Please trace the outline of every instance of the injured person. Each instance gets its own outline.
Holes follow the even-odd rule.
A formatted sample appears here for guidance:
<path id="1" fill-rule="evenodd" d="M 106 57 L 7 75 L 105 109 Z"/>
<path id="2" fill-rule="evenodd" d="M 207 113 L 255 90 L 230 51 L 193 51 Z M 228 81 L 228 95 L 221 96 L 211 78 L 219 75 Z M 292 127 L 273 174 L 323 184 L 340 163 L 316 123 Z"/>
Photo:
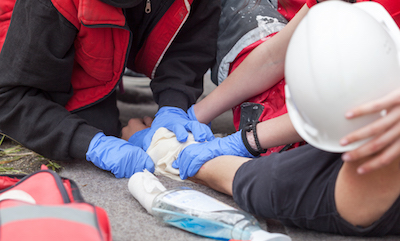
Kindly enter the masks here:
<path id="1" fill-rule="evenodd" d="M 400 235 L 400 87 L 398 79 L 400 75 L 399 52 L 400 34 L 398 26 L 388 13 L 399 13 L 399 6 L 382 1 L 383 6 L 371 1 L 352 4 L 339 1 L 325 1 L 312 7 L 292 35 L 286 57 L 286 98 L 290 122 L 278 122 L 286 128 L 270 128 L 268 134 L 252 127 L 255 142 L 262 139 L 262 135 L 277 136 L 294 129 L 308 144 L 280 153 L 275 152 L 267 156 L 256 157 L 248 150 L 248 135 L 242 135 L 240 131 L 229 136 L 202 143 L 192 143 L 183 149 L 171 166 L 178 168 L 180 177 L 206 185 L 218 191 L 231 195 L 240 208 L 259 217 L 279 220 L 284 225 L 323 232 L 355 236 L 371 236 Z M 143 124 L 136 136 L 146 132 L 146 121 L 134 120 Z M 273 127 L 279 117 L 262 122 Z M 324 68 L 324 64 L 328 64 L 330 68 Z"/>

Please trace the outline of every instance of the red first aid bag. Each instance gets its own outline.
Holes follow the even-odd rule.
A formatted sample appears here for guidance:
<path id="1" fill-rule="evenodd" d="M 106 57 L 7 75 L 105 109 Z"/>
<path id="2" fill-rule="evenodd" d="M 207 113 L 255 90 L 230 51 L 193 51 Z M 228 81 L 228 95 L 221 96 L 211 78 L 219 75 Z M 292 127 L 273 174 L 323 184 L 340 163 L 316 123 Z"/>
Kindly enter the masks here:
<path id="1" fill-rule="evenodd" d="M 51 240 L 64 241 L 77 241 L 81 240 L 88 241 L 111 241 L 112 239 L 109 221 L 107 214 L 102 208 L 95 206 L 84 201 L 75 182 L 69 179 L 60 177 L 58 174 L 50 170 L 41 170 L 27 176 L 19 175 L 0 175 L 0 241 L 38 240 L 43 241 Z"/>

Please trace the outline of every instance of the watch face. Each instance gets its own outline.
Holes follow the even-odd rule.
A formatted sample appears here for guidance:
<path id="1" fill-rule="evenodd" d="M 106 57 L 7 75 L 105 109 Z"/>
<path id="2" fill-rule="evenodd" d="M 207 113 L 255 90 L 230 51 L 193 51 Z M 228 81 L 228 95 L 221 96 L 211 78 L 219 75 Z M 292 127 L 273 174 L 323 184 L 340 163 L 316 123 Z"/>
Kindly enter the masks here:
<path id="1" fill-rule="evenodd" d="M 100 0 L 103 2 L 115 7 L 128 8 L 134 7 L 135 6 L 142 2 L 144 0 Z"/>

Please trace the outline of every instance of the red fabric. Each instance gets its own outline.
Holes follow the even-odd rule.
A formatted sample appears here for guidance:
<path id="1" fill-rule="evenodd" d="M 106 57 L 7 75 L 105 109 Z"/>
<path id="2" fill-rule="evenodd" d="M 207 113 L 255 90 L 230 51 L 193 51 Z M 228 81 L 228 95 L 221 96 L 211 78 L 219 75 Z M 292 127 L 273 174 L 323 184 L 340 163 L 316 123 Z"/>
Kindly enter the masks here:
<path id="1" fill-rule="evenodd" d="M 74 44 L 76 52 L 75 56 L 75 60 L 71 82 L 74 90 L 74 94 L 65 107 L 69 111 L 78 109 L 100 100 L 109 94 L 115 87 L 122 75 L 124 68 L 126 53 L 129 43 L 129 31 L 121 28 L 125 25 L 125 18 L 121 9 L 109 5 L 97 0 L 52 0 L 53 3 L 57 10 L 71 22 L 79 31 Z M 114 28 L 106 27 L 89 27 L 92 25 L 111 25 L 115 26 Z"/>
<path id="2" fill-rule="evenodd" d="M 46 205 L 62 204 L 64 201 L 62 197 L 60 192 L 50 192 L 47 190 L 57 190 L 59 189 L 53 175 L 48 172 L 41 172 L 37 174 L 30 177 L 30 181 L 24 181 L 12 188 L 15 190 L 21 190 L 29 193 L 36 202 L 36 203 Z M 36 187 L 40 183 L 41 188 Z"/>
<path id="3" fill-rule="evenodd" d="M 93 215 L 93 219 L 95 219 L 94 208 L 92 205 L 85 203 L 70 203 L 68 204 L 49 206 L 42 205 L 38 210 L 44 211 L 49 216 L 47 217 L 35 217 L 35 213 L 27 214 L 27 218 L 23 219 L 23 214 L 18 214 L 21 219 L 17 221 L 8 222 L 1 225 L 1 239 L 6 241 L 9 240 L 39 240 L 43 241 L 50 240 L 64 241 L 77 240 L 91 241 L 108 240 L 110 235 L 99 231 L 99 229 L 95 226 L 89 225 L 76 221 L 60 218 L 56 214 L 53 218 L 50 213 L 46 212 L 46 207 L 51 207 L 54 212 L 54 208 L 59 208 L 57 214 L 66 214 L 68 217 L 68 212 L 77 209 L 82 210 Z M 14 203 L 13 207 L 33 206 L 33 205 L 18 201 L 12 200 L 5 200 L 1 202 L 3 211 L 5 208 L 3 204 L 12 202 Z M 104 239 L 99 235 L 104 234 L 107 239 Z M 9 204 L 5 206 L 11 207 Z"/>
<path id="4" fill-rule="evenodd" d="M 285 80 L 283 79 L 268 90 L 246 101 L 249 102 L 261 104 L 264 108 L 263 112 L 258 121 L 263 121 L 274 118 L 286 113 L 287 111 L 285 104 L 285 95 L 284 90 Z M 285 8 L 278 4 L 278 11 L 289 20 L 295 15 L 305 2 L 304 0 L 296 0 L 290 2 Z M 400 25 L 400 4 L 398 1 L 386 0 L 377 0 L 377 2 L 384 6 L 387 11 L 389 12 L 396 22 L 399 27 Z M 235 70 L 238 65 L 242 62 L 253 49 L 274 35 L 270 35 L 270 36 L 248 46 L 240 53 L 238 55 L 230 67 L 230 73 Z M 240 105 L 233 108 L 233 120 L 235 128 L 238 130 L 240 122 Z M 279 146 L 277 147 L 269 148 L 267 153 L 261 155 L 268 155 L 274 152 L 278 152 L 285 146 Z M 317 3 L 316 0 L 306 0 L 308 7 L 311 7 Z M 299 142 L 293 144 L 290 149 L 303 145 L 306 142 Z M 357 2 L 368 1 L 370 0 L 360 0 Z"/>
<path id="5" fill-rule="evenodd" d="M 96 213 L 96 215 L 98 219 L 98 223 L 102 234 L 103 239 L 106 241 L 112 241 L 112 234 L 109 220 L 108 216 L 106 212 L 103 208 L 97 206 L 95 207 Z"/>
<path id="6" fill-rule="evenodd" d="M 179 30 L 182 25 L 185 21 L 189 13 L 186 7 L 184 0 L 175 1 L 154 28 L 139 51 L 136 58 L 135 63 L 135 67 L 137 71 L 144 74 L 150 78 L 154 78 L 154 71 L 159 63 L 165 52 L 173 40 L 176 34 Z M 194 0 L 189 0 L 190 5 Z"/>
<path id="7" fill-rule="evenodd" d="M 80 3 L 78 11 L 78 19 L 82 21 L 83 24 L 88 25 L 96 25 L 100 24 L 105 23 L 118 26 L 125 26 L 125 18 L 123 14 L 122 9 L 120 8 L 113 7 L 109 5 L 98 0 L 80 0 L 79 3 Z M 97 11 L 93 11 L 94 8 Z"/>
<path id="8" fill-rule="evenodd" d="M 87 203 L 82 200 L 75 202 L 73 196 L 70 201 L 62 199 L 62 194 L 68 193 L 72 197 L 70 181 L 59 177 L 56 173 L 46 170 L 42 170 L 25 177 L 23 181 L 13 186 L 0 186 L 0 191 L 5 188 L 9 188 L 3 192 L 14 190 L 21 190 L 27 193 L 35 200 L 35 204 L 28 203 L 23 201 L 11 199 L 5 199 L 1 201 L 1 209 L 3 217 L 1 225 L 1 240 L 73 240 L 96 241 L 102 240 L 107 241 L 112 241 L 112 237 L 110 223 L 107 214 L 104 209 Z M 10 179 L 8 176 L 0 176 L 0 181 Z M 72 217 L 71 213 L 77 215 Z"/>
<path id="9" fill-rule="evenodd" d="M 287 20 L 291 20 L 300 9 L 306 4 L 306 0 L 291 0 L 286 2 L 282 5 L 279 0 L 278 3 L 278 12 L 284 16 Z"/>
<path id="10" fill-rule="evenodd" d="M 317 2 L 316 0 L 307 0 L 307 2 L 306 3 L 309 8 L 310 8 L 318 3 Z"/>
<path id="11" fill-rule="evenodd" d="M 15 178 L 11 178 L 6 176 L 2 176 L 1 178 L 0 176 L 0 190 L 7 188 L 13 185 L 19 181 L 19 179 Z"/>
<path id="12" fill-rule="evenodd" d="M 16 0 L 1 0 L 0 3 L 0 50 L 1 50 L 4 43 L 9 26 L 12 13 L 14 6 Z"/>
<path id="13" fill-rule="evenodd" d="M 68 179 L 64 179 L 66 180 L 63 180 L 63 184 L 65 189 L 67 193 L 69 198 L 73 203 L 74 199 L 72 192 L 71 184 L 69 180 Z"/>

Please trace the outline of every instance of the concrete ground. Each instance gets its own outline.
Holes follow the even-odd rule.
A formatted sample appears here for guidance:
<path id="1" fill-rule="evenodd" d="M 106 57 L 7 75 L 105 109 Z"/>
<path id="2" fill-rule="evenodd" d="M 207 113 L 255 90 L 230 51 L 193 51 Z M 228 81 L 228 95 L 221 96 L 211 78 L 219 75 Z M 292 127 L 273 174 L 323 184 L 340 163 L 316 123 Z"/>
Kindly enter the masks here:
<path id="1" fill-rule="evenodd" d="M 126 241 L 141 240 L 184 241 L 211 240 L 167 225 L 161 222 L 149 214 L 131 195 L 128 190 L 128 179 L 117 179 L 110 173 L 102 170 L 96 167 L 89 162 L 63 163 L 63 169 L 60 173 L 61 176 L 67 177 L 73 179 L 78 185 L 85 200 L 103 208 L 107 211 L 111 225 L 113 241 Z M 157 110 L 157 106 L 151 102 L 151 93 L 146 83 L 146 79 L 140 79 L 136 81 L 132 81 L 127 78 L 124 81 L 126 89 L 126 95 L 119 98 L 132 103 L 118 102 L 121 112 L 121 120 L 125 125 L 130 118 L 135 117 L 141 117 L 144 115 L 153 116 Z M 293 241 L 321 241 L 325 240 L 334 241 L 352 241 L 367 240 L 371 241 L 380 240 L 389 241 L 400 240 L 400 237 L 367 238 L 347 237 L 285 227 L 278 222 L 273 220 L 258 219 L 262 228 L 271 232 L 276 232 L 285 233 L 291 237 Z M 217 192 L 201 185 L 189 183 L 184 183 L 172 180 L 166 177 L 159 176 L 160 180 L 167 189 L 183 186 L 189 187 L 200 191 L 234 207 L 237 207 L 231 197 Z M 234 132 L 231 112 L 227 112 L 212 122 L 212 128 L 215 133 L 219 133 L 228 134 Z M 205 94 L 209 93 L 214 87 L 207 75 L 205 80 L 206 86 Z M 137 97 L 132 99 L 132 95 Z"/>

